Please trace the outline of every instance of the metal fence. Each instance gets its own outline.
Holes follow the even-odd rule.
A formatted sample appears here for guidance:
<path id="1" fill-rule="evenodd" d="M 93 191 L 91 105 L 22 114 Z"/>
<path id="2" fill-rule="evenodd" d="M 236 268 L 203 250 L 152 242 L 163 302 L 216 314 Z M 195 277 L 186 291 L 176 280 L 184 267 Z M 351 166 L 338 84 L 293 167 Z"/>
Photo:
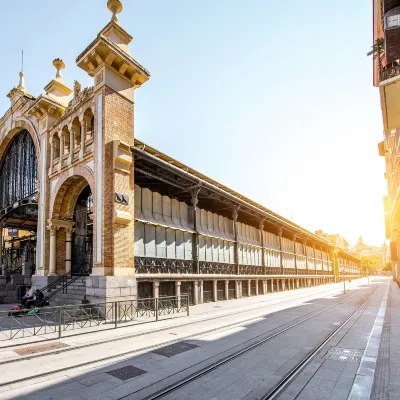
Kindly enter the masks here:
<path id="1" fill-rule="evenodd" d="M 72 305 L 5 311 L 0 312 L 0 341 L 36 336 L 47 335 L 59 338 L 79 330 L 79 333 L 88 333 L 100 330 L 111 329 L 166 319 L 183 314 L 189 316 L 189 296 L 171 296 L 173 297 L 152 298 L 88 304 Z"/>

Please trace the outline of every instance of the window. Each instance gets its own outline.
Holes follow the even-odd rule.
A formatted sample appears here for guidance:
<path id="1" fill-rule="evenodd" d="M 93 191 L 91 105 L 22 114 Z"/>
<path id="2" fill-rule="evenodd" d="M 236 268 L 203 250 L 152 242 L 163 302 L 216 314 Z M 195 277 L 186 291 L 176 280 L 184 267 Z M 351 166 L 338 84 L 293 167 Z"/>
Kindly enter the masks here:
<path id="1" fill-rule="evenodd" d="M 390 16 L 386 17 L 386 29 L 388 29 L 392 28 L 397 27 L 400 25 L 399 21 L 399 17 L 400 15 L 392 15 L 394 16 Z"/>

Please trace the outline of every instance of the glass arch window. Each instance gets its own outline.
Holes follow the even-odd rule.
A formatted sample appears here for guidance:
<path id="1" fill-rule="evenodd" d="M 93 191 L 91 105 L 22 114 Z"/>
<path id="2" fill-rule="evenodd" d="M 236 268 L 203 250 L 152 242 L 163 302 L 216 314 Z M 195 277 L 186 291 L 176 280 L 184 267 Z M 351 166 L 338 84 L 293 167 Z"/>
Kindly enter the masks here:
<path id="1" fill-rule="evenodd" d="M 36 184 L 38 176 L 38 165 L 35 148 L 32 138 L 28 131 L 24 130 L 15 136 L 9 144 L 0 163 L 0 209 L 11 206 L 17 202 L 30 197 L 37 192 Z"/>

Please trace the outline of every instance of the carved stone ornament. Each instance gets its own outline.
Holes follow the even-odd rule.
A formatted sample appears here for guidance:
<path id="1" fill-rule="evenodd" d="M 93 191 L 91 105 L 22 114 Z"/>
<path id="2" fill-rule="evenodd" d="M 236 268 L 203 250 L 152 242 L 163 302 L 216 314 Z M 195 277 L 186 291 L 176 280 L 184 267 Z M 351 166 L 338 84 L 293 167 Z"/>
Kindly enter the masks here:
<path id="1" fill-rule="evenodd" d="M 79 99 L 79 98 L 81 94 L 81 85 L 76 79 L 74 82 L 74 99 Z"/>

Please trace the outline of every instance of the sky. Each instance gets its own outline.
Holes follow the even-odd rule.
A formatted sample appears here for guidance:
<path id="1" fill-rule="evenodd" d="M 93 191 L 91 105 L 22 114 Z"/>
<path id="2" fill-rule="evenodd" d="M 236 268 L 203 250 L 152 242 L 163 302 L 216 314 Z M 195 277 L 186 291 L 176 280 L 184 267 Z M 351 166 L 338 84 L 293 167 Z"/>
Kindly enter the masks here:
<path id="1" fill-rule="evenodd" d="M 124 8 L 119 22 L 134 38 L 130 47 L 133 57 L 152 73 L 151 79 L 135 93 L 135 137 L 276 212 L 311 231 L 321 229 L 329 233 L 340 233 L 354 246 L 361 234 L 366 243 L 379 246 L 385 241 L 382 197 L 387 191 L 384 176 L 384 159 L 378 156 L 377 143 L 382 140 L 383 132 L 378 89 L 372 86 L 372 60 L 365 55 L 372 45 L 372 13 L 371 0 L 336 0 L 332 2 L 288 0 L 284 2 L 269 0 L 204 0 L 200 1 L 174 0 L 122 0 Z M 106 6 L 107 0 L 69 0 L 65 2 L 14 0 L 4 5 L 0 34 L 3 39 L 0 69 L 0 115 L 11 106 L 6 95 L 18 82 L 22 48 L 24 53 L 25 86 L 30 94 L 37 96 L 56 74 L 51 62 L 58 57 L 65 61 L 64 79 L 72 88 L 75 78 L 85 87 L 93 84 L 93 80 L 75 65 L 75 59 L 110 20 L 111 15 Z"/>

